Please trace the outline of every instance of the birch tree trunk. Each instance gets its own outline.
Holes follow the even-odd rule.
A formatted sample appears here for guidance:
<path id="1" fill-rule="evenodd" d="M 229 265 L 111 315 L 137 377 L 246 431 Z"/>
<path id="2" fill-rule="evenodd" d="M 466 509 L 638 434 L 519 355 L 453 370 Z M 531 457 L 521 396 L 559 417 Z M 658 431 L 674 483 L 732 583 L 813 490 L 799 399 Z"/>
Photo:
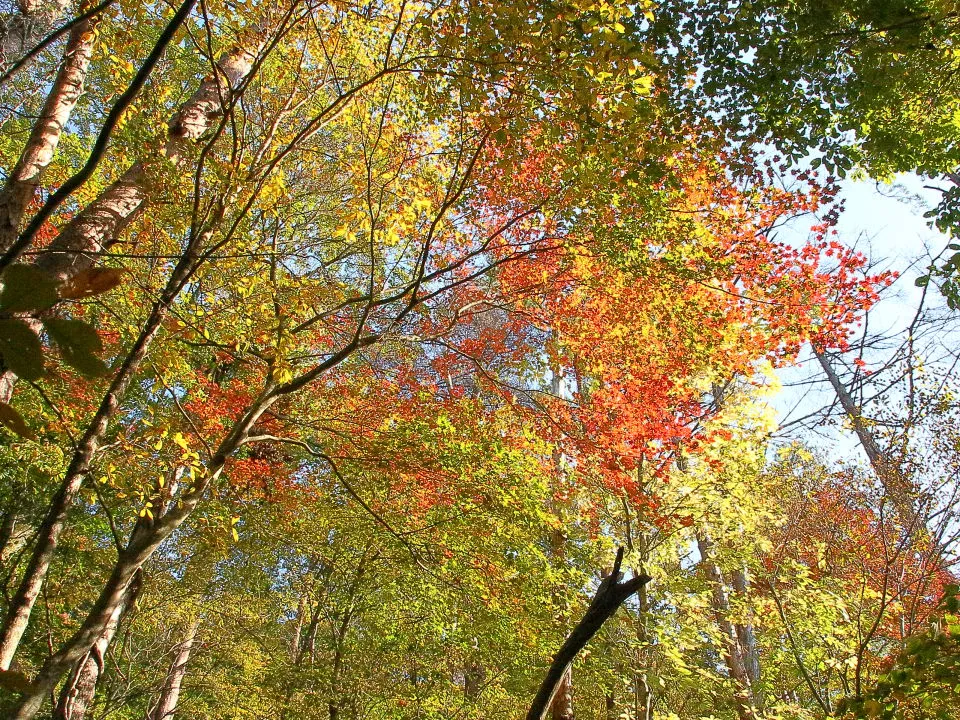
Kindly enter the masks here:
<path id="1" fill-rule="evenodd" d="M 125 229 L 156 197 L 156 171 L 150 167 L 159 161 L 171 163 L 180 169 L 192 144 L 207 132 L 224 111 L 223 101 L 229 104 L 237 88 L 246 78 L 252 69 L 258 46 L 252 48 L 237 46 L 222 55 L 216 65 L 216 71 L 203 80 L 197 90 L 170 120 L 167 129 L 167 138 L 161 157 L 142 160 L 132 165 L 64 227 L 44 254 L 38 257 L 37 265 L 63 281 L 92 266 L 98 255 L 113 245 Z"/>
<path id="2" fill-rule="evenodd" d="M 188 251 L 182 258 L 157 304 L 83 437 L 39 530 L 37 544 L 17 592 L 12 600 L 0 632 L 0 670 L 8 669 L 25 630 L 53 557 L 71 505 L 81 485 L 108 425 L 155 337 L 168 310 L 192 272 L 195 259 Z M 143 163 L 135 163 L 119 180 L 109 187 L 65 227 L 51 245 L 52 252 L 39 258 L 37 264 L 63 280 L 93 265 L 93 256 L 80 253 L 104 250 L 144 206 L 151 190 Z M 167 158 L 179 162 L 190 143 L 205 133 L 224 110 L 223 104 L 253 67 L 253 52 L 238 46 L 224 55 L 217 66 L 229 85 L 225 88 L 217 73 L 205 79 L 193 95 L 170 120 L 165 150 Z M 0 399 L 8 401 L 16 377 L 6 371 L 0 382 Z M 192 243 L 196 246 L 202 238 L 193 238 Z M 211 227 L 201 234 L 210 237 Z"/>
<path id="3" fill-rule="evenodd" d="M 572 665 L 566 667 L 550 706 L 549 712 L 552 720 L 574 720 Z M 566 538 L 560 530 L 555 530 L 551 536 L 551 552 L 554 558 L 561 561 L 565 558 Z M 551 386 L 551 392 L 555 397 L 560 397 L 561 391 L 562 376 L 558 368 L 554 367 L 552 371 Z M 559 474 L 561 467 L 561 456 L 555 451 L 553 458 L 555 468 Z M 564 617 L 560 619 L 564 623 L 568 622 L 568 618 Z"/>
<path id="4" fill-rule="evenodd" d="M 42 174 L 52 160 L 64 129 L 82 93 L 94 45 L 94 32 L 97 22 L 97 18 L 91 18 L 80 23 L 70 32 L 60 67 L 51 87 L 39 117 L 35 123 L 19 159 L 0 193 L 0 252 L 5 252 L 15 240 L 26 209 L 34 197 Z"/>
<path id="5" fill-rule="evenodd" d="M 190 624 L 182 641 L 175 647 L 171 664 L 169 668 L 158 700 L 145 716 L 145 720 L 172 720 L 178 705 L 183 680 L 185 676 L 198 630 L 201 623 L 201 618 L 199 614 Z"/>
<path id="6" fill-rule="evenodd" d="M 134 576 L 121 601 L 111 614 L 107 624 L 100 636 L 87 653 L 80 658 L 60 693 L 59 700 L 52 716 L 54 720 L 83 720 L 93 701 L 97 684 L 104 671 L 104 659 L 108 648 L 122 620 L 134 605 L 142 587 L 142 573 L 138 572 Z"/>
<path id="7" fill-rule="evenodd" d="M 47 34 L 70 7 L 70 0 L 17 0 L 17 11 L 0 22 L 0 68 L 5 68 L 23 56 L 40 40 Z"/>

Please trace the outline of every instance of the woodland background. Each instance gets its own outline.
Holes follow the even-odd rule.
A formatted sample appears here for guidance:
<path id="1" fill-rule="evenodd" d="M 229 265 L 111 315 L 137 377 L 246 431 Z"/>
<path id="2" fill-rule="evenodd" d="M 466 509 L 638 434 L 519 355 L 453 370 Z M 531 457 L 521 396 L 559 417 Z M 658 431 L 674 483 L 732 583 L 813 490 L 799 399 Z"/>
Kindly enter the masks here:
<path id="1" fill-rule="evenodd" d="M 545 716 L 592 719 L 956 718 L 960 701 L 960 626 L 956 577 L 960 451 L 956 332 L 960 263 L 960 9 L 953 0 L 369 0 L 191 0 L 171 2 L 20 0 L 0 6 L 0 475 L 0 716 L 21 719 L 523 718 L 551 661 L 623 549 L 624 579 L 649 576 L 565 672 Z M 892 184 L 903 172 L 927 185 L 925 215 L 941 234 L 892 261 L 837 230 L 845 178 L 867 179 L 913 203 Z M 779 421 L 770 403 L 799 399 L 803 410 Z"/>

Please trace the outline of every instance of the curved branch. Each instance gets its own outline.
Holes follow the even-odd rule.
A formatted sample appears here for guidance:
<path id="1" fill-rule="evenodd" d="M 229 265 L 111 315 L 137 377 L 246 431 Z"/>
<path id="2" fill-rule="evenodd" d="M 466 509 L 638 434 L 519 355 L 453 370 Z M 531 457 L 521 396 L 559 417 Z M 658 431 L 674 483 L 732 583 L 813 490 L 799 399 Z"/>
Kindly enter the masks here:
<path id="1" fill-rule="evenodd" d="M 634 594 L 653 578 L 646 575 L 640 575 L 623 582 L 623 573 L 619 571 L 625 550 L 621 547 L 618 551 L 613 569 L 601 582 L 594 597 L 581 620 L 566 639 L 556 655 L 535 697 L 525 720 L 543 720 L 558 690 L 567 668 L 578 654 L 627 598 Z"/>

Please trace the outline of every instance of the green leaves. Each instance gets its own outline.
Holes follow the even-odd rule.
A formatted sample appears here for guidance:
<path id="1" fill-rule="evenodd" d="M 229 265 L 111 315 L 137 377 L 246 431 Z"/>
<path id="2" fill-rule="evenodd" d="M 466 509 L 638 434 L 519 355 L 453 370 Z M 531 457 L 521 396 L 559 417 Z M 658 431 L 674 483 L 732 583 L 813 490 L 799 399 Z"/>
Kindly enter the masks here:
<path id="1" fill-rule="evenodd" d="M 36 436 L 29 428 L 23 418 L 16 410 L 6 403 L 0 402 L 0 423 L 18 435 L 28 439 L 32 439 Z"/>
<path id="2" fill-rule="evenodd" d="M 44 320 L 44 326 L 50 337 L 58 346 L 66 363 L 88 376 L 101 376 L 108 372 L 107 366 L 96 354 L 102 350 L 102 342 L 94 329 L 83 321 L 70 319 L 51 318 Z"/>
<path id="3" fill-rule="evenodd" d="M 53 306 L 58 300 L 57 284 L 54 278 L 47 273 L 35 267 L 27 265 L 11 265 L 3 275 L 3 288 L 0 292 L 0 311 L 9 312 L 32 312 L 45 310 Z"/>
<path id="4" fill-rule="evenodd" d="M 20 377 L 29 380 L 38 380 L 44 372 L 43 348 L 35 327 L 31 328 L 27 320 L 8 315 L 20 314 L 36 316 L 51 308 L 61 299 L 83 299 L 106 292 L 122 283 L 123 270 L 113 268 L 91 268 L 80 272 L 61 285 L 49 274 L 31 265 L 12 265 L 3 273 L 0 295 L 0 312 L 9 317 L 0 318 L 0 356 L 5 367 Z M 106 364 L 96 355 L 103 350 L 101 341 L 94 328 L 81 320 L 58 318 L 42 318 L 40 322 L 50 338 L 60 349 L 64 362 L 89 377 L 104 376 L 108 371 Z M 19 432 L 1 417 L 0 422 Z"/>
<path id="5" fill-rule="evenodd" d="M 7 368 L 20 377 L 29 380 L 38 380 L 42 374 L 44 367 L 42 347 L 39 338 L 23 319 L 2 319 L 0 323 L 0 353 Z"/>

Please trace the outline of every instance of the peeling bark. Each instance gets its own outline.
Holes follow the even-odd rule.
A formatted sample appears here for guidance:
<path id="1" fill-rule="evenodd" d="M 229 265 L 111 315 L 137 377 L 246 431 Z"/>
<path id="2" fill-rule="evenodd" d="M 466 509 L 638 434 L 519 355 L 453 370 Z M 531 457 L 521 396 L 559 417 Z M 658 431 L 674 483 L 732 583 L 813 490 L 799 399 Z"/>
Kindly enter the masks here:
<path id="1" fill-rule="evenodd" d="M 43 36 L 47 34 L 70 7 L 70 0 L 18 0 L 16 12 L 0 21 L 0 68 L 6 68 L 27 53 Z"/>
<path id="2" fill-rule="evenodd" d="M 51 87 L 39 117 L 32 127 L 30 135 L 18 161 L 0 193 L 0 252 L 6 252 L 16 238 L 26 209 L 35 196 L 42 174 L 52 160 L 64 129 L 82 93 L 94 45 L 94 30 L 99 18 L 93 17 L 75 26 L 69 35 L 60 67 Z"/>
<path id="3" fill-rule="evenodd" d="M 183 639 L 174 649 L 173 659 L 169 668 L 159 697 L 157 701 L 145 716 L 145 720 L 173 720 L 174 714 L 177 708 L 182 685 L 200 624 L 202 619 L 198 616 L 191 622 Z"/>
<path id="4" fill-rule="evenodd" d="M 37 265 L 63 281 L 94 265 L 98 255 L 111 247 L 129 224 L 145 209 L 156 194 L 158 164 L 169 163 L 180 169 L 194 142 L 209 130 L 224 111 L 223 101 L 229 103 L 236 89 L 252 70 L 256 50 L 238 46 L 225 53 L 217 63 L 217 72 L 205 78 L 191 98 L 173 115 L 168 124 L 166 142 L 158 156 L 135 163 L 65 226 L 44 254 L 38 257 Z"/>

